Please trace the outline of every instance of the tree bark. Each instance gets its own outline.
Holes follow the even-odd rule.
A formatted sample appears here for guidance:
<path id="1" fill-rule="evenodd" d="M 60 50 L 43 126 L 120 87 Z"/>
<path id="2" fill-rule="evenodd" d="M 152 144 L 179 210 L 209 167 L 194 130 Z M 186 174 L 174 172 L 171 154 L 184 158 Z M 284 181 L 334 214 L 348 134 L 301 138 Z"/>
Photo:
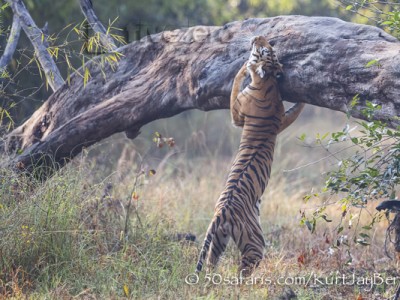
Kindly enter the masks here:
<path id="1" fill-rule="evenodd" d="M 251 38 L 256 35 L 265 35 L 271 40 L 284 67 L 285 76 L 279 87 L 285 101 L 303 102 L 344 112 L 349 111 L 355 117 L 362 117 L 361 111 L 367 100 L 382 104 L 382 110 L 375 115 L 375 119 L 387 121 L 390 126 L 398 126 L 400 111 L 400 41 L 376 27 L 348 23 L 332 17 L 281 16 L 267 19 L 251 19 L 241 22 L 234 22 L 221 27 L 199 26 L 152 35 L 118 49 L 124 55 L 116 69 L 106 65 L 101 69 L 101 55 L 86 63 L 92 77 L 85 87 L 82 78 L 74 74 L 69 85 L 65 84 L 50 97 L 26 122 L 9 134 L 7 145 L 9 152 L 23 152 L 11 161 L 17 168 L 30 170 L 45 155 L 61 165 L 87 147 L 117 132 L 125 131 L 130 138 L 137 137 L 142 126 L 156 119 L 170 117 L 188 109 L 212 110 L 228 108 L 233 78 L 242 65 L 248 59 Z M 349 103 L 357 93 L 360 99 L 359 103 L 350 110 Z M 371 60 L 376 60 L 380 63 L 365 67 Z"/>

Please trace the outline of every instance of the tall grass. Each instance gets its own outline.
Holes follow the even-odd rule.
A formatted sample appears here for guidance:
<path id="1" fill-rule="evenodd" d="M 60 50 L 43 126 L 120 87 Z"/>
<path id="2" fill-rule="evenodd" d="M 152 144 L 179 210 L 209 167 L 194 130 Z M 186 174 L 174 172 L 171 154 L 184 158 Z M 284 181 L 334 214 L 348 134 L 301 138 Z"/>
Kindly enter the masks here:
<path id="1" fill-rule="evenodd" d="M 354 299 L 360 296 L 375 295 L 387 297 L 393 293 L 395 285 L 375 285 L 370 292 L 362 285 L 330 285 L 278 284 L 255 282 L 249 284 L 221 283 L 219 279 L 235 279 L 239 254 L 234 245 L 229 246 L 213 276 L 214 281 L 206 285 L 205 273 L 200 274 L 199 283 L 192 286 L 184 281 L 193 272 L 201 242 L 212 215 L 215 202 L 224 185 L 240 131 L 231 127 L 227 116 L 225 124 L 219 124 L 225 134 L 220 138 L 206 139 L 214 129 L 206 126 L 210 120 L 197 119 L 199 123 L 188 131 L 186 138 L 178 139 L 174 149 L 153 149 L 144 140 L 151 140 L 151 128 L 144 130 L 143 137 L 134 143 L 115 137 L 85 153 L 45 182 L 37 182 L 32 178 L 18 176 L 8 170 L 1 170 L 0 179 L 0 298 L 63 299 L 222 299 L 242 298 L 249 299 L 290 299 L 290 294 L 295 293 L 299 299 Z M 266 257 L 254 275 L 271 279 L 301 277 L 334 277 L 336 272 L 366 277 L 380 271 L 385 278 L 396 275 L 397 261 L 389 261 L 382 250 L 385 222 L 377 227 L 370 246 L 352 249 L 350 264 L 347 248 L 331 250 L 334 239 L 334 222 L 318 227 L 313 235 L 306 227 L 299 225 L 302 213 L 309 211 L 321 204 L 320 200 L 313 200 L 306 204 L 302 201 L 302 197 L 321 184 L 321 163 L 289 172 L 282 172 L 317 159 L 327 154 L 313 148 L 314 158 L 307 155 L 311 150 L 299 144 L 295 138 L 303 132 L 311 133 L 306 117 L 297 130 L 283 133 L 277 145 L 273 167 L 273 175 L 262 201 L 261 218 L 267 244 Z M 178 240 L 178 233 L 190 233 L 197 235 L 197 242 Z M 161 121 L 153 126 L 174 137 L 168 123 Z M 340 219 L 342 212 L 332 205 L 328 211 L 335 221 Z M 148 170 L 155 168 L 155 176 L 148 176 Z M 217 114 L 209 114 L 209 118 L 223 119 Z M 361 222 L 368 223 L 368 212 Z M 352 233 L 346 227 L 343 233 Z M 325 160 L 322 165 L 331 164 Z M 319 131 L 325 130 L 321 124 Z"/>
<path id="2" fill-rule="evenodd" d="M 86 179 L 91 170 L 81 167 L 71 166 L 51 178 L 43 184 L 36 183 L 27 178 L 17 178 L 10 174 L 2 174 L 0 223 L 1 227 L 0 291 L 2 296 L 45 295 L 50 298 L 58 296 L 63 297 L 89 294 L 105 297 L 138 297 L 143 294 L 154 298 L 163 291 L 169 291 L 183 275 L 182 264 L 195 254 L 195 248 L 177 242 L 174 238 L 175 227 L 172 221 L 161 213 L 146 213 L 136 210 L 130 216 L 126 216 L 126 202 L 132 201 L 127 194 L 129 200 L 114 198 L 110 195 L 103 196 L 106 184 L 100 183 L 94 184 Z M 124 232 L 125 220 L 129 217 L 129 232 Z M 137 218 L 143 214 L 140 224 Z M 178 259 L 181 264 L 174 264 Z"/>

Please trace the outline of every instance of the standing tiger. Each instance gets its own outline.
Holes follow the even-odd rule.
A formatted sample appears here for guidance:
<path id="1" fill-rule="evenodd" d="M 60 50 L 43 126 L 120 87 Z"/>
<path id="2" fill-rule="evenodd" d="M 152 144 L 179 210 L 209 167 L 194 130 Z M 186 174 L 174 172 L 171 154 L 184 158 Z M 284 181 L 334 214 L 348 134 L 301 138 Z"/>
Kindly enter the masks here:
<path id="1" fill-rule="evenodd" d="M 259 218 L 260 199 L 266 187 L 270 177 L 274 148 L 277 134 L 290 125 L 298 117 L 305 104 L 295 104 L 286 113 L 278 90 L 277 77 L 282 71 L 282 66 L 279 62 L 271 46 L 264 37 L 259 36 L 252 39 L 252 50 L 249 61 L 240 69 L 234 80 L 230 103 L 232 120 L 234 125 L 243 127 L 239 149 L 230 171 L 226 185 L 217 202 L 214 216 L 208 228 L 195 272 L 201 272 L 205 258 L 209 267 L 216 265 L 220 256 L 224 251 L 231 236 L 241 252 L 241 262 L 239 272 L 245 276 L 249 276 L 262 259 L 265 245 L 263 234 Z M 240 88 L 248 72 L 251 78 L 251 82 L 243 91 L 239 93 Z"/>

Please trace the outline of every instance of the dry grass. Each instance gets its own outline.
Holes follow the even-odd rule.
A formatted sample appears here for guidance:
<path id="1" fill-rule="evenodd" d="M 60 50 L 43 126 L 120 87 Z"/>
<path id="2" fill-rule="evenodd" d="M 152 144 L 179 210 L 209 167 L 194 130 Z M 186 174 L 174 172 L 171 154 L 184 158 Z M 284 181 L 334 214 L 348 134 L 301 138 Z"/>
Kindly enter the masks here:
<path id="1" fill-rule="evenodd" d="M 383 252 L 384 232 L 388 224 L 384 219 L 372 230 L 371 246 L 332 247 L 338 237 L 336 227 L 340 221 L 342 212 L 339 205 L 328 205 L 327 212 L 333 222 L 320 221 L 312 235 L 306 226 L 300 226 L 302 214 L 310 215 L 326 201 L 334 203 L 336 199 L 326 195 L 311 198 L 306 204 L 302 199 L 305 194 L 319 190 L 323 182 L 323 175 L 336 161 L 332 158 L 296 169 L 327 155 L 326 151 L 318 148 L 305 147 L 295 138 L 305 132 L 311 137 L 318 133 L 341 129 L 346 119 L 342 116 L 323 116 L 324 122 L 312 120 L 317 115 L 329 114 L 324 110 L 305 112 L 297 124 L 282 135 L 276 149 L 272 178 L 263 198 L 261 217 L 267 244 L 265 259 L 254 275 L 253 282 L 246 281 L 238 284 L 237 274 L 238 250 L 231 244 L 209 282 L 204 271 L 200 276 L 198 284 L 188 285 L 184 279 L 193 272 L 201 242 L 212 215 L 215 202 L 224 185 L 232 157 L 241 131 L 230 126 L 227 112 L 210 113 L 194 118 L 181 117 L 173 127 L 171 121 L 161 121 L 143 131 L 143 138 L 131 143 L 119 137 L 108 140 L 105 147 L 97 146 L 44 184 L 37 183 L 17 177 L 3 170 L 0 194 L 0 297 L 43 299 L 124 299 L 289 299 L 293 293 L 300 299 L 385 299 L 394 294 L 395 284 L 352 284 L 352 273 L 359 280 L 368 280 L 375 275 L 385 279 L 397 276 L 398 260 L 389 260 Z M 375 212 L 372 202 L 362 213 L 360 218 L 354 217 L 349 229 L 349 218 L 359 213 L 359 209 L 354 208 L 343 218 L 344 234 L 351 242 L 358 221 L 358 228 L 369 223 Z M 177 139 L 173 156 L 169 149 L 147 149 L 153 128 Z M 140 177 L 130 215 L 127 212 L 139 166 L 147 170 L 156 169 L 156 176 Z M 176 233 L 194 233 L 199 241 L 194 243 L 176 241 Z M 333 281 L 346 275 L 346 284 Z M 186 131 L 177 138 L 176 127 Z M 109 182 L 114 188 L 106 193 Z"/>

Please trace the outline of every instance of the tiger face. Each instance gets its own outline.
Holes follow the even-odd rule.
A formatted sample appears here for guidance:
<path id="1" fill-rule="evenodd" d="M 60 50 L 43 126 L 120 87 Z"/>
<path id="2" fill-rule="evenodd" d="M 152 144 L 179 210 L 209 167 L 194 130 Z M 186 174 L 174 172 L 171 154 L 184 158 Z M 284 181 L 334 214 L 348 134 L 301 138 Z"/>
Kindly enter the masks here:
<path id="1" fill-rule="evenodd" d="M 249 60 L 247 66 L 250 67 L 250 65 L 259 64 L 255 72 L 262 78 L 272 76 L 278 78 L 283 74 L 282 66 L 279 62 L 277 57 L 272 47 L 267 39 L 263 36 L 254 36 L 251 42 L 252 48 Z"/>

